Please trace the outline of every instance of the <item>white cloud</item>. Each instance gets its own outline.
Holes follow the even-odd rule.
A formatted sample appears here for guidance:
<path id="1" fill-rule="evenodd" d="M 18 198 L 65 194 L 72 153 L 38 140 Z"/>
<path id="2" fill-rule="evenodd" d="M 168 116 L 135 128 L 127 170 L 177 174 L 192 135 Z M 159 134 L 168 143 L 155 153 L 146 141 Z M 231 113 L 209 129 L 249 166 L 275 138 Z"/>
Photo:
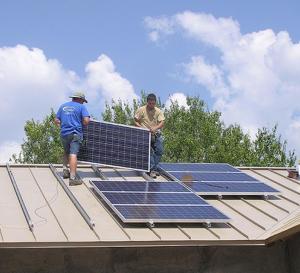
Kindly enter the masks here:
<path id="1" fill-rule="evenodd" d="M 21 143 L 25 121 L 32 118 L 37 119 L 41 119 L 50 112 L 50 107 L 55 107 L 66 98 L 66 92 L 72 87 L 72 83 L 76 80 L 73 72 L 64 70 L 58 61 L 46 58 L 42 50 L 34 48 L 30 49 L 24 46 L 19 45 L 15 47 L 6 47 L 0 48 L 0 73 L 1 77 L 0 86 L 0 108 L 2 113 L 0 117 L 1 130 L 0 143 L 16 141 Z"/>
<path id="2" fill-rule="evenodd" d="M 86 81 L 88 88 L 90 91 L 90 96 L 94 99 L 99 99 L 103 101 L 111 102 L 112 99 L 116 100 L 120 99 L 124 101 L 132 102 L 133 99 L 138 97 L 137 96 L 131 83 L 117 72 L 114 64 L 112 60 L 106 55 L 102 54 L 96 61 L 90 62 L 86 65 L 86 69 L 87 76 Z"/>
<path id="3" fill-rule="evenodd" d="M 171 94 L 165 104 L 165 108 L 168 109 L 170 108 L 171 104 L 177 102 L 177 104 L 181 107 L 188 108 L 187 102 L 187 98 L 185 94 L 183 93 L 177 92 L 172 94 Z"/>
<path id="4" fill-rule="evenodd" d="M 244 129 L 253 135 L 257 128 L 264 126 L 271 127 L 278 123 L 280 133 L 288 140 L 289 148 L 296 148 L 300 156 L 300 130 L 299 126 L 300 120 L 300 65 L 300 44 L 292 42 L 288 33 L 284 31 L 277 33 L 270 29 L 250 33 L 242 34 L 239 27 L 239 23 L 231 18 L 217 18 L 210 14 L 183 12 L 164 19 L 172 22 L 173 29 L 189 38 L 208 45 L 216 49 L 220 57 L 216 63 L 210 64 L 207 56 L 194 56 L 188 61 L 184 61 L 184 71 L 189 78 L 205 87 L 210 93 L 215 102 L 214 108 L 222 112 L 222 116 L 226 123 L 240 123 Z M 155 18 L 151 18 L 154 26 Z"/>
<path id="5" fill-rule="evenodd" d="M 194 13 L 189 11 L 185 11 L 187 12 L 180 13 L 174 16 L 171 20 L 176 22 L 190 37 L 195 38 L 202 41 L 217 47 L 229 47 L 234 42 L 238 41 L 240 37 L 239 26 L 238 22 L 233 20 L 230 18 L 216 18 L 210 14 L 200 13 Z"/>
<path id="6" fill-rule="evenodd" d="M 224 99 L 228 98 L 229 94 L 229 90 L 224 82 L 223 76 L 223 72 L 215 65 L 207 64 L 202 56 L 196 56 L 198 57 L 193 57 L 190 63 L 184 65 L 185 73 L 191 77 L 191 79 L 202 85 L 207 87 L 211 92 L 212 96 L 216 99 L 216 105 L 223 105 Z"/>
<path id="7" fill-rule="evenodd" d="M 1 143 L 0 148 L 0 164 L 8 162 L 9 160 L 12 156 L 14 154 L 18 155 L 21 149 L 20 146 L 20 144 L 16 142 L 3 142 L 5 143 Z"/>
<path id="8" fill-rule="evenodd" d="M 145 26 L 151 30 L 149 33 L 149 39 L 154 42 L 158 42 L 158 41 L 162 35 L 169 35 L 173 33 L 174 32 L 173 28 L 174 24 L 174 22 L 166 17 L 154 18 L 150 17 L 146 17 L 144 20 Z"/>
<path id="9" fill-rule="evenodd" d="M 109 101 L 113 99 L 131 100 L 137 96 L 130 82 L 121 76 L 117 71 L 111 59 L 107 55 L 102 55 L 95 61 L 88 63 L 86 67 L 87 76 L 80 78 L 74 71 L 66 70 L 58 60 L 47 58 L 42 50 L 37 48 L 29 48 L 23 45 L 18 45 L 14 47 L 4 47 L 0 48 L 0 105 L 1 112 L 0 121 L 1 130 L 0 139 L 0 161 L 7 161 L 13 152 L 18 152 L 18 143 L 21 143 L 24 136 L 24 129 L 25 121 L 30 119 L 41 120 L 49 113 L 51 108 L 57 109 L 59 105 L 69 99 L 70 93 L 79 88 L 85 90 L 87 97 L 89 101 L 88 108 L 94 116 L 99 117 L 104 105 L 105 100 Z"/>

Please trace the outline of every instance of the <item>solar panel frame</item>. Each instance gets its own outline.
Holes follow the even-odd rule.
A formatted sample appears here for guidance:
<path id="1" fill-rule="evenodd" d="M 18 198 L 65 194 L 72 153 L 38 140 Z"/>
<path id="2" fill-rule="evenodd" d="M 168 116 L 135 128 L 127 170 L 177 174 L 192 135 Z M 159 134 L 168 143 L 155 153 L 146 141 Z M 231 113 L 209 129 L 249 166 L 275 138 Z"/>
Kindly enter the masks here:
<path id="1" fill-rule="evenodd" d="M 217 182 L 213 181 L 211 182 L 188 182 L 184 183 L 186 186 L 195 192 L 200 195 L 207 195 L 205 196 L 214 195 L 246 195 L 250 196 L 259 195 L 257 196 L 264 195 L 279 195 L 281 192 L 261 182 Z"/>
<path id="2" fill-rule="evenodd" d="M 219 172 L 195 171 L 186 171 L 188 170 L 180 171 L 167 171 L 163 168 L 163 164 L 160 169 L 163 174 L 171 180 L 180 182 L 184 184 L 193 191 L 202 196 L 217 195 L 221 196 L 225 195 L 262 196 L 277 195 L 281 192 L 256 179 L 247 174 L 240 171 L 238 172 L 223 172 L 217 171 Z M 227 189 L 222 191 L 223 190 L 215 190 L 215 191 L 207 189 L 207 191 L 199 191 L 192 187 L 187 186 L 190 183 L 195 183 L 214 184 L 218 183 L 224 187 L 232 187 L 231 185 L 237 184 L 233 187 L 237 187 L 239 184 L 243 183 L 246 190 L 240 191 L 233 190 L 231 191 Z M 208 179 L 200 180 L 197 178 L 193 177 L 193 173 L 197 176 L 206 176 L 210 174 L 217 175 L 225 175 L 243 176 L 247 178 L 247 179 L 239 181 L 238 179 L 230 180 L 220 180 Z M 210 163 L 172 163 L 173 165 L 180 164 L 185 164 L 189 167 L 195 164 L 212 164 Z M 250 185 L 252 186 L 252 192 L 246 187 Z M 185 179 L 182 178 L 186 175 Z M 265 187 L 265 190 L 261 189 Z M 260 187 L 260 190 L 257 189 Z M 232 169 L 235 170 L 235 168 Z"/>
<path id="3" fill-rule="evenodd" d="M 221 173 L 222 172 L 214 173 L 208 172 L 204 173 L 194 172 L 168 172 L 170 175 L 180 181 L 185 181 L 181 179 L 186 175 L 186 179 L 192 179 L 189 181 L 208 182 L 214 181 L 217 182 L 230 182 L 239 181 L 237 182 L 244 181 L 258 181 L 258 180 L 252 177 L 247 174 L 242 172 L 238 173 L 227 173 L 229 172 Z M 241 178 L 245 176 L 245 179 Z"/>
<path id="4" fill-rule="evenodd" d="M 91 120 L 89 124 L 83 127 L 84 137 L 83 146 L 82 144 L 78 156 L 78 161 L 81 162 L 97 165 L 103 165 L 111 167 L 116 167 L 141 171 L 150 171 L 150 158 L 151 140 L 151 136 L 150 132 L 147 128 L 137 127 L 121 124 L 117 124 L 103 121 Z M 118 158 L 122 157 L 120 152 L 114 152 L 114 156 L 112 156 L 114 150 L 112 150 L 114 142 L 118 142 L 118 139 L 113 139 L 113 135 L 116 134 L 116 129 L 120 128 L 124 128 L 129 130 L 132 132 L 147 132 L 147 139 L 142 144 L 136 143 L 131 143 L 131 147 L 125 149 L 126 140 L 132 140 L 134 135 L 132 133 L 130 137 L 126 139 L 126 131 L 123 133 L 125 134 L 124 141 L 124 151 L 122 154 L 123 160 Z M 112 146 L 110 150 L 111 156 L 107 157 L 103 156 L 100 156 L 101 153 L 105 153 L 108 146 Z M 108 132 L 108 130 L 101 132 L 101 125 L 109 128 L 113 128 L 112 131 Z M 147 151 L 144 151 L 145 155 L 141 156 L 142 146 L 147 144 Z M 90 141 L 93 145 L 93 149 L 84 145 Z M 106 141 L 104 151 L 101 150 L 101 143 Z M 123 164 L 109 164 L 107 158 L 112 162 L 119 162 Z M 125 150 L 128 151 L 136 150 L 135 153 L 125 153 Z M 94 158 L 94 152 L 98 152 L 98 155 L 96 156 Z M 92 125 L 93 127 L 93 132 L 89 132 Z M 95 134 L 98 133 L 97 140 L 95 140 Z M 143 158 L 142 162 L 138 162 L 138 158 L 142 159 Z M 86 139 L 90 137 L 93 138 L 92 140 Z M 99 159 L 97 160 L 93 160 L 96 157 Z M 121 146 L 117 145 L 115 146 L 119 148 Z M 95 151 L 94 147 L 99 149 Z M 99 127 L 95 126 L 99 123 Z M 87 153 L 92 152 L 92 155 Z M 108 137 L 108 133 L 112 134 L 110 135 Z M 129 164 L 124 164 L 125 161 L 127 163 Z M 107 135 L 104 137 L 105 133 Z M 120 143 L 123 139 L 119 141 Z"/>
<path id="5" fill-rule="evenodd" d="M 103 192 L 149 192 L 147 193 L 161 192 L 176 193 L 174 192 L 182 193 L 191 192 L 184 184 L 177 182 L 172 181 L 165 183 L 158 183 L 154 181 L 130 181 L 130 182 L 122 180 L 116 181 L 117 180 L 109 181 L 101 180 L 103 181 L 97 181 L 97 188 Z"/>
<path id="6" fill-rule="evenodd" d="M 146 192 L 102 192 L 102 195 L 106 197 L 112 204 L 117 205 L 138 205 L 142 204 L 155 205 L 182 205 L 180 206 L 189 205 L 209 205 L 205 200 L 201 198 L 199 199 L 197 195 L 190 191 L 191 192 L 177 193 L 179 192 L 174 193 L 166 192 L 161 193 L 159 192 L 150 192 L 152 193 Z"/>
<path id="7" fill-rule="evenodd" d="M 227 163 L 175 163 L 169 163 L 163 162 L 159 164 L 160 169 L 161 169 L 167 172 L 216 172 L 214 173 L 220 172 L 225 173 L 223 172 L 233 173 L 231 172 L 236 172 L 240 173 L 241 171 Z"/>
<path id="8" fill-rule="evenodd" d="M 189 190 L 188 192 L 178 192 L 184 194 L 189 194 L 191 193 L 202 200 L 203 200 L 203 204 L 169 204 L 125 204 L 120 205 L 111 203 L 111 202 L 104 193 L 99 190 L 95 183 L 104 181 L 90 181 L 90 183 L 93 187 L 96 192 L 105 202 L 120 219 L 125 223 L 151 223 L 149 222 L 158 223 L 203 223 L 207 222 L 220 223 L 226 223 L 230 221 L 230 218 L 214 207 L 206 202 L 204 199 L 199 196 L 197 196 L 194 192 L 190 190 L 184 185 L 180 183 L 183 187 Z M 118 210 L 118 206 L 123 207 L 133 207 L 137 209 L 144 206 L 154 208 L 158 208 L 163 207 L 166 209 L 174 209 L 175 207 L 179 210 L 185 208 L 189 209 L 191 207 L 198 207 L 204 208 L 204 210 L 210 209 L 215 214 L 213 215 L 218 215 L 218 218 L 208 217 L 204 219 L 203 218 L 199 219 L 192 219 L 172 218 L 172 217 L 161 219 L 140 218 L 128 219 Z M 152 182 L 155 183 L 160 183 L 164 184 L 170 182 Z M 113 181 L 105 181 L 109 183 Z M 166 192 L 163 194 L 167 194 L 170 192 Z M 145 184 L 149 182 L 144 181 Z M 125 181 L 131 183 L 133 182 Z"/>
<path id="9" fill-rule="evenodd" d="M 162 218 L 162 216 L 159 218 L 152 217 L 151 219 L 147 218 L 129 218 L 128 215 L 126 219 L 124 216 L 124 212 L 122 213 L 120 209 L 121 208 L 127 209 L 134 208 L 136 213 L 136 209 L 134 206 L 126 205 L 127 206 L 122 205 L 118 206 L 117 204 L 115 213 L 120 217 L 123 222 L 128 223 L 148 223 L 149 221 L 155 223 L 226 223 L 230 222 L 230 218 L 229 218 L 221 212 L 212 206 L 205 205 L 205 206 L 159 206 L 156 207 L 159 211 L 164 210 L 176 210 L 176 218 L 169 218 L 171 217 Z M 181 214 L 181 218 L 177 217 L 179 211 L 184 208 L 185 210 L 190 209 L 196 210 L 201 208 L 200 214 L 207 216 L 206 219 L 203 215 L 201 219 L 197 218 L 199 214 L 190 215 L 190 219 L 184 219 L 185 214 Z M 139 208 L 153 208 L 152 206 L 140 205 Z M 211 210 L 208 214 L 207 210 Z M 196 216 L 194 219 L 191 219 L 194 216 Z M 209 215 L 214 217 L 208 217 Z M 167 214 L 170 215 L 170 213 Z"/>

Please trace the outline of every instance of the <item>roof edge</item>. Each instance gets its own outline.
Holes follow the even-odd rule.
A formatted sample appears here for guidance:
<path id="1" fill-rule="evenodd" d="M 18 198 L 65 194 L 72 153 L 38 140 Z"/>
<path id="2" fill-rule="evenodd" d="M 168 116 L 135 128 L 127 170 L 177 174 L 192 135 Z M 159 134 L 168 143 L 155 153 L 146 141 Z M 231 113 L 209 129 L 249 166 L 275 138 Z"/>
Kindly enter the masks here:
<path id="1" fill-rule="evenodd" d="M 224 240 L 220 241 L 206 241 L 192 240 L 186 241 L 154 241 L 150 242 L 142 241 L 136 241 L 132 242 L 120 241 L 113 242 L 109 241 L 88 242 L 10 242 L 0 243 L 0 249 L 9 248 L 15 249 L 20 248 L 85 248 L 96 247 L 100 248 L 121 247 L 171 247 L 178 246 L 176 247 L 185 246 L 198 246 L 202 247 L 213 246 L 217 246 L 221 247 L 228 246 L 255 246 L 265 246 L 266 244 L 265 240 L 232 240 L 228 241 Z"/>

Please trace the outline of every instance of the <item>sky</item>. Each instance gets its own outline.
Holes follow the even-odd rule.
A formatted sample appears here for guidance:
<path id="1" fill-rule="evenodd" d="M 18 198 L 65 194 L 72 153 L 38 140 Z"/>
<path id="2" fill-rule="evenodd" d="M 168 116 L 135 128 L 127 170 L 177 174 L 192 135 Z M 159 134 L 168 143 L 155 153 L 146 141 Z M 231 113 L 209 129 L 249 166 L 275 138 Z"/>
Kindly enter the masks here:
<path id="1" fill-rule="evenodd" d="M 198 96 L 205 101 L 210 109 L 220 111 L 224 122 L 228 125 L 234 123 L 240 124 L 244 131 L 255 137 L 258 128 L 266 127 L 271 128 L 277 123 L 279 132 L 288 142 L 288 149 L 294 149 L 300 159 L 300 56 L 299 1 L 239 1 L 235 0 L 219 1 L 208 0 L 188 1 L 169 0 L 84 1 L 28 1 L 0 0 L 0 127 L 0 162 L 7 162 L 13 152 L 17 154 L 24 139 L 24 123 L 29 119 L 42 120 L 52 108 L 56 111 L 74 90 L 84 90 L 89 101 L 87 107 L 93 116 L 100 119 L 106 101 L 119 99 L 130 102 L 134 98 L 139 98 L 141 90 L 156 93 L 167 106 L 171 100 L 177 100 L 180 105 L 186 105 L 186 96 Z"/>

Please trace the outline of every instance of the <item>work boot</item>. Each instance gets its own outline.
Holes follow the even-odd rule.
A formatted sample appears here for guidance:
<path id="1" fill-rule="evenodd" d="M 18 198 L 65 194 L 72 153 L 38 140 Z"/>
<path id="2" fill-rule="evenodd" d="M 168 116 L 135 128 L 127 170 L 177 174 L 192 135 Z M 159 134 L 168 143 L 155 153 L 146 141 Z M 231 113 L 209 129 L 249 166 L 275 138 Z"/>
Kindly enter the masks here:
<path id="1" fill-rule="evenodd" d="M 63 169 L 63 178 L 65 179 L 70 178 L 70 173 L 68 169 Z"/>
<path id="2" fill-rule="evenodd" d="M 82 180 L 76 177 L 74 178 L 70 178 L 69 181 L 69 186 L 73 186 L 80 185 L 83 183 Z"/>
<path id="3" fill-rule="evenodd" d="M 154 171 L 156 175 L 156 176 L 160 176 L 160 172 L 156 170 Z"/>
<path id="4" fill-rule="evenodd" d="M 149 175 L 150 175 L 151 178 L 156 178 L 157 176 L 156 177 L 156 172 L 152 170 Z"/>

